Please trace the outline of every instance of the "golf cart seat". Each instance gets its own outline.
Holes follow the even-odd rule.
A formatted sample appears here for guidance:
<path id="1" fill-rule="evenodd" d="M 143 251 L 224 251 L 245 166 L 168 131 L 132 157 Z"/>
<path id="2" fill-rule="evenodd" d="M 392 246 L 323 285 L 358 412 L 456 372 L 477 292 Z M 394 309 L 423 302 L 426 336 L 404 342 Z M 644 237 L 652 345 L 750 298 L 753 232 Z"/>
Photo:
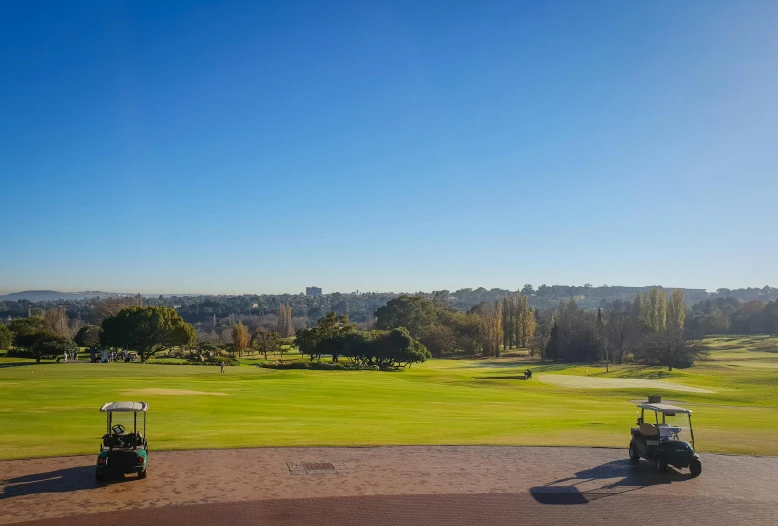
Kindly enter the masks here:
<path id="1" fill-rule="evenodd" d="M 103 444 L 105 448 L 133 448 L 144 444 L 143 438 L 140 433 L 130 433 L 125 435 L 107 434 L 103 436 Z"/>
<path id="2" fill-rule="evenodd" d="M 653 424 L 645 423 L 640 424 L 639 431 L 642 436 L 647 438 L 650 437 L 659 437 L 660 434 L 658 428 Z"/>

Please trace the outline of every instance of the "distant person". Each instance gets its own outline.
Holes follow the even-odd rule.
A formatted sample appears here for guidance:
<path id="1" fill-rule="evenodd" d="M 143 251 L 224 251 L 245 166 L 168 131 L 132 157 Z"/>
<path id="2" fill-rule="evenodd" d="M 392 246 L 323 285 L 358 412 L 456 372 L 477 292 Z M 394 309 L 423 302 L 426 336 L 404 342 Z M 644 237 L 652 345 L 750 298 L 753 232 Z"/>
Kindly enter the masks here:
<path id="1" fill-rule="evenodd" d="M 529 370 L 525 371 L 525 379 L 529 380 L 530 379 L 532 378 L 532 371 L 528 369 Z"/>
<path id="2" fill-rule="evenodd" d="M 63 359 L 64 357 L 64 363 L 67 363 L 68 361 L 68 353 L 66 350 L 64 353 Z"/>
<path id="3" fill-rule="evenodd" d="M 222 360 L 220 366 L 220 372 L 223 373 L 224 373 L 225 364 L 224 360 Z"/>

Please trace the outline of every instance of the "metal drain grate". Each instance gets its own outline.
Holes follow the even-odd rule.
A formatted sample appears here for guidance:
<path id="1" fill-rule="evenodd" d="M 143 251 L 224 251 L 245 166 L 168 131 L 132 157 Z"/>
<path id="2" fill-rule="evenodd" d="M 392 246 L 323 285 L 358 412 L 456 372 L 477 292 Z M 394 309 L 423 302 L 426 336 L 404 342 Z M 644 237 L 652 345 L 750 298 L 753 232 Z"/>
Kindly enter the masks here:
<path id="1" fill-rule="evenodd" d="M 346 466 L 343 462 L 325 461 L 314 461 L 310 462 L 301 462 L 297 463 L 291 462 L 286 463 L 291 474 L 296 475 L 325 474 L 335 474 L 342 473 L 347 470 Z"/>
<path id="2" fill-rule="evenodd" d="M 301 464 L 304 470 L 308 472 L 313 471 L 336 471 L 332 463 L 328 462 L 305 462 Z"/>

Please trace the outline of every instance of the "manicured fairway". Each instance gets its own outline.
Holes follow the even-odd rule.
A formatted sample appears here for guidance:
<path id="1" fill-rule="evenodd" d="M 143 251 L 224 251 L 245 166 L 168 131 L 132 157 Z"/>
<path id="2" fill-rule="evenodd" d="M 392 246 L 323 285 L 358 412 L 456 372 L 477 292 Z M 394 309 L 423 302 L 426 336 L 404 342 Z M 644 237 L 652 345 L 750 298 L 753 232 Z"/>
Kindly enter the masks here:
<path id="1" fill-rule="evenodd" d="M 105 423 L 97 408 L 105 401 L 132 399 L 150 401 L 148 436 L 152 450 L 307 445 L 480 444 L 627 446 L 637 410 L 630 401 L 654 393 L 692 404 L 699 450 L 778 456 L 778 444 L 773 438 L 778 432 L 778 353 L 770 351 L 778 340 L 721 338 L 712 340 L 712 359 L 689 369 L 670 372 L 658 367 L 612 366 L 609 373 L 595 366 L 540 365 L 518 359 L 482 360 L 434 360 L 400 372 L 352 371 L 276 371 L 249 366 L 231 367 L 222 375 L 217 367 L 82 363 L 10 366 L 24 360 L 1 358 L 0 366 L 0 459 L 97 452 Z M 598 378 L 657 380 L 656 388 L 640 387 L 579 388 L 536 381 L 551 374 Z M 662 380 L 713 392 L 685 392 L 662 390 Z M 536 373 L 532 381 L 520 379 L 528 366 Z"/>

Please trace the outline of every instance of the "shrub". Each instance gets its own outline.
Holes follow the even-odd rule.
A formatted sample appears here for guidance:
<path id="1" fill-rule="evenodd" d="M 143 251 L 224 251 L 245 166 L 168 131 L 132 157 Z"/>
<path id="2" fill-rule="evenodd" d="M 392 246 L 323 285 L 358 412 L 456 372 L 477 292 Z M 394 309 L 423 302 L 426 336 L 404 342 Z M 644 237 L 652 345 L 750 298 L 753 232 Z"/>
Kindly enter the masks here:
<path id="1" fill-rule="evenodd" d="M 354 363 L 313 362 L 302 360 L 281 362 L 277 361 L 268 361 L 259 363 L 258 367 L 283 370 L 296 369 L 319 370 L 368 370 L 373 368 Z"/>
<path id="2" fill-rule="evenodd" d="M 25 358 L 34 359 L 35 357 L 32 351 L 27 349 L 9 349 L 6 354 L 7 357 L 21 358 Z"/>

